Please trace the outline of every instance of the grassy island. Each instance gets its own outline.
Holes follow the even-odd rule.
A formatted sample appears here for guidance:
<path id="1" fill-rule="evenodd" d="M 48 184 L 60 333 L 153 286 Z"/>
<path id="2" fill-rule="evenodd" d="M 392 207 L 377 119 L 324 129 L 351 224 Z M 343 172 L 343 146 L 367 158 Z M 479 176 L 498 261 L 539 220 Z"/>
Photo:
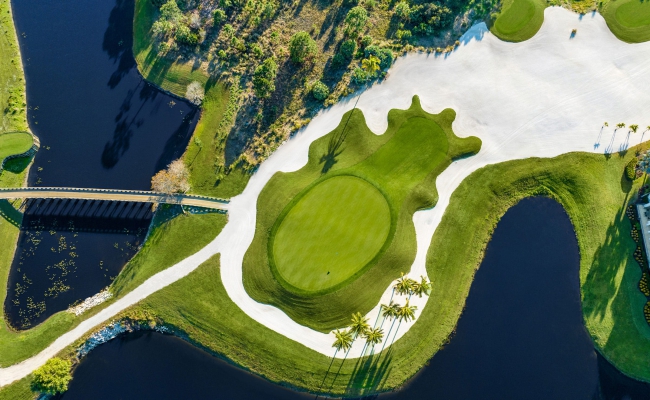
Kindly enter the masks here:
<path id="1" fill-rule="evenodd" d="M 375 306 L 386 287 L 404 271 L 409 269 L 416 252 L 415 231 L 411 217 L 415 211 L 433 206 L 437 201 L 435 178 L 455 159 L 477 153 L 481 145 L 480 139 L 474 137 L 459 139 L 450 129 L 456 113 L 449 108 L 437 115 L 425 113 L 416 95 L 409 110 L 390 110 L 388 128 L 384 134 L 376 135 L 367 128 L 363 115 L 358 109 L 347 113 L 336 130 L 311 143 L 308 164 L 296 172 L 275 174 L 258 198 L 256 235 L 244 259 L 243 270 L 244 285 L 249 294 L 258 301 L 275 305 L 300 323 L 325 332 L 346 325 L 351 313 L 359 311 L 365 313 Z"/>

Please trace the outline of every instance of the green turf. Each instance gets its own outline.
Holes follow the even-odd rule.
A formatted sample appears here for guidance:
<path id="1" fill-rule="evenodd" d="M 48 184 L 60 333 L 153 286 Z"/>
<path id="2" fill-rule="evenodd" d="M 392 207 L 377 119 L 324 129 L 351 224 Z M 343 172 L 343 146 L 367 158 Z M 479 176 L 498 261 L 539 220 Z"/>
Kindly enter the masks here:
<path id="1" fill-rule="evenodd" d="M 475 153 L 480 149 L 480 140 L 473 138 L 459 139 L 450 128 L 456 112 L 448 109 L 437 115 L 428 114 L 420 108 L 419 98 L 415 97 L 409 110 L 390 110 L 387 131 L 382 135 L 375 135 L 367 127 L 362 113 L 357 110 L 345 115 L 340 124 L 334 131 L 311 144 L 308 164 L 297 172 L 276 174 L 267 184 L 259 196 L 257 208 L 257 223 L 255 237 L 244 258 L 243 279 L 246 290 L 257 301 L 277 306 L 300 323 L 324 332 L 345 325 L 353 312 L 366 312 L 375 306 L 380 296 L 391 281 L 410 268 L 416 252 L 415 233 L 412 221 L 412 214 L 419 209 L 433 206 L 437 200 L 435 180 L 454 158 Z M 387 240 L 379 247 L 379 238 L 367 243 L 370 247 L 348 264 L 338 264 L 357 244 L 340 244 L 341 238 L 329 237 L 319 243 L 324 248 L 314 256 L 310 245 L 317 239 L 311 239 L 305 244 L 305 234 L 319 236 L 319 230 L 338 224 L 351 235 L 363 227 L 329 213 L 321 204 L 304 206 L 294 224 L 314 218 L 304 230 L 281 229 L 277 238 L 279 224 L 311 189 L 338 176 L 356 176 L 371 184 L 386 198 L 392 216 Z M 284 276 L 293 277 L 279 270 L 287 265 L 278 265 L 273 261 L 287 262 L 269 254 L 273 248 L 282 248 L 285 253 L 298 255 L 300 263 L 290 264 L 290 274 L 299 273 L 299 278 L 288 282 Z M 324 274 L 335 272 L 339 269 L 343 270 L 332 281 L 322 280 Z M 350 209 L 346 212 L 363 212 Z"/>
<path id="2" fill-rule="evenodd" d="M 391 224 L 391 215 L 389 206 L 383 195 L 371 184 L 360 178 L 352 176 L 336 176 L 318 184 L 307 192 L 290 210 L 282 220 L 274 237 L 273 245 L 273 256 L 277 270 L 283 280 L 299 289 L 307 291 L 319 291 L 333 287 L 347 280 L 373 260 L 388 238 Z"/>
<path id="3" fill-rule="evenodd" d="M 637 0 L 620 0 L 612 1 L 610 0 L 601 7 L 601 11 L 611 31 L 620 39 L 629 43 L 636 43 L 650 40 L 650 2 Z"/>
<path id="4" fill-rule="evenodd" d="M 24 132 L 10 132 L 8 133 L 0 133 L 0 166 L 6 157 L 25 153 L 33 146 L 33 139 L 30 133 Z"/>
<path id="5" fill-rule="evenodd" d="M 505 0 L 501 10 L 492 24 L 491 29 L 492 33 L 502 40 L 514 42 L 518 42 L 527 40 L 533 37 L 540 29 L 544 20 L 544 10 L 547 5 L 546 0 Z"/>
<path id="6" fill-rule="evenodd" d="M 583 153 L 571 153 L 551 159 L 530 158 L 488 166 L 473 173 L 458 186 L 434 236 L 427 257 L 427 271 L 433 282 L 433 292 L 417 323 L 398 341 L 386 351 L 362 362 L 350 359 L 344 363 L 335 382 L 331 372 L 321 386 L 331 360 L 253 321 L 231 301 L 222 284 L 217 255 L 183 279 L 157 292 L 126 313 L 136 318 L 155 316 L 182 333 L 190 341 L 273 381 L 311 391 L 331 389 L 334 395 L 360 396 L 395 389 L 411 377 L 448 341 L 462 312 L 475 271 L 482 259 L 485 248 L 500 217 L 522 198 L 534 195 L 550 195 L 564 206 L 575 227 L 581 254 L 580 279 L 585 324 L 602 354 L 627 374 L 650 381 L 650 365 L 646 362 L 650 349 L 650 328 L 643 320 L 642 309 L 645 299 L 636 286 L 642 274 L 632 255 L 635 245 L 630 236 L 630 225 L 624 214 L 625 205 L 632 200 L 640 182 L 633 185 L 623 177 L 624 168 L 636 148 L 626 154 L 609 156 Z M 341 361 L 335 361 L 332 368 L 337 371 Z"/>

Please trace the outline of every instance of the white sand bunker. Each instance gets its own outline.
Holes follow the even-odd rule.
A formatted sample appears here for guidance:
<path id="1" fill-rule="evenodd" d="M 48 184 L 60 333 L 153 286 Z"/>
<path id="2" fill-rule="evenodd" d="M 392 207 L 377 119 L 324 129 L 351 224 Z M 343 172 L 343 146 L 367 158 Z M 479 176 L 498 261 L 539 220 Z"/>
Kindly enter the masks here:
<path id="1" fill-rule="evenodd" d="M 476 135 L 484 141 L 479 155 L 455 162 L 437 178 L 437 185 L 440 198 L 435 208 L 414 214 L 418 245 L 417 255 L 410 274 L 414 279 L 425 274 L 425 257 L 433 234 L 448 204 L 452 192 L 470 172 L 489 164 L 530 157 L 551 157 L 572 151 L 613 152 L 641 142 L 641 132 L 629 137 L 627 129 L 614 130 L 614 123 L 623 122 L 644 127 L 650 124 L 650 113 L 644 112 L 650 100 L 650 43 L 626 44 L 615 38 L 599 14 L 589 14 L 583 17 L 560 8 L 546 8 L 544 25 L 534 38 L 518 44 L 502 42 L 488 32 L 484 24 L 476 25 L 463 37 L 461 46 L 446 58 L 423 54 L 413 54 L 398 60 L 390 71 L 388 79 L 364 92 L 359 102 L 371 129 L 380 135 L 386 128 L 388 111 L 393 108 L 407 108 L 414 94 L 419 95 L 424 109 L 435 114 L 448 107 L 457 110 L 457 118 L 453 126 L 455 133 L 462 137 Z M 352 108 L 353 101 L 339 103 L 315 117 L 306 129 L 285 144 L 261 166 L 242 194 L 231 200 L 228 224 L 214 241 L 199 252 L 151 278 L 139 287 L 61 337 L 37 356 L 9 368 L 0 369 L 0 385 L 22 378 L 90 329 L 143 298 L 188 274 L 215 253 L 221 252 L 222 278 L 229 296 L 245 313 L 265 326 L 318 352 L 331 356 L 333 337 L 297 324 L 277 308 L 255 302 L 245 292 L 242 282 L 242 259 L 254 236 L 256 203 L 260 191 L 275 172 L 297 170 L 306 163 L 309 143 L 336 128 L 344 113 Z M 351 352 L 350 357 L 358 357 L 363 344 L 358 340 Z M 421 311 L 427 300 L 414 297 L 412 301 Z M 404 335 L 412 324 L 402 323 L 398 337 Z M 388 287 L 380 302 L 387 302 L 391 292 Z M 373 322 L 378 311 L 376 307 L 368 315 Z M 578 29 L 575 38 L 570 39 L 572 29 Z M 608 121 L 611 127 L 602 129 L 603 121 Z"/>

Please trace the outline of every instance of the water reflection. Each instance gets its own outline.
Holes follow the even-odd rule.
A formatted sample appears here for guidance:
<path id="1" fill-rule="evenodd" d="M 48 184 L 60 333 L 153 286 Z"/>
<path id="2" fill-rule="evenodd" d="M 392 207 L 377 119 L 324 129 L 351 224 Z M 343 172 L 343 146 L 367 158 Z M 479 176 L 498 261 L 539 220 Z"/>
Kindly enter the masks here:
<path id="1" fill-rule="evenodd" d="M 134 0 L 65 0 L 53 2 L 37 0 L 12 1 L 25 69 L 27 86 L 28 116 L 32 130 L 41 139 L 42 149 L 36 155 L 30 174 L 29 185 L 88 187 L 131 189 L 149 189 L 151 177 L 170 162 L 183 154 L 199 116 L 198 109 L 186 101 L 169 95 L 144 81 L 139 73 L 132 53 Z"/>

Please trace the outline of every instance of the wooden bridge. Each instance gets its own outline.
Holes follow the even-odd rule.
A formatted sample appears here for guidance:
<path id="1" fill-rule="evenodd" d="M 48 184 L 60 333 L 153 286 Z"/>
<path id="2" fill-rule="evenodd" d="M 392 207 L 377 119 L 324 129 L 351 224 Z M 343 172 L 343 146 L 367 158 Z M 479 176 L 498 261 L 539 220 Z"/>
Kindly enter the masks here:
<path id="1" fill-rule="evenodd" d="M 227 211 L 228 207 L 228 200 L 196 195 L 176 193 L 171 194 L 149 191 L 106 189 L 78 188 L 52 187 L 26 187 L 22 188 L 0 188 L 0 199 L 25 199 L 29 198 L 50 199 L 72 199 L 93 200 L 116 201 L 151 203 L 174 204 L 199 207 Z"/>

